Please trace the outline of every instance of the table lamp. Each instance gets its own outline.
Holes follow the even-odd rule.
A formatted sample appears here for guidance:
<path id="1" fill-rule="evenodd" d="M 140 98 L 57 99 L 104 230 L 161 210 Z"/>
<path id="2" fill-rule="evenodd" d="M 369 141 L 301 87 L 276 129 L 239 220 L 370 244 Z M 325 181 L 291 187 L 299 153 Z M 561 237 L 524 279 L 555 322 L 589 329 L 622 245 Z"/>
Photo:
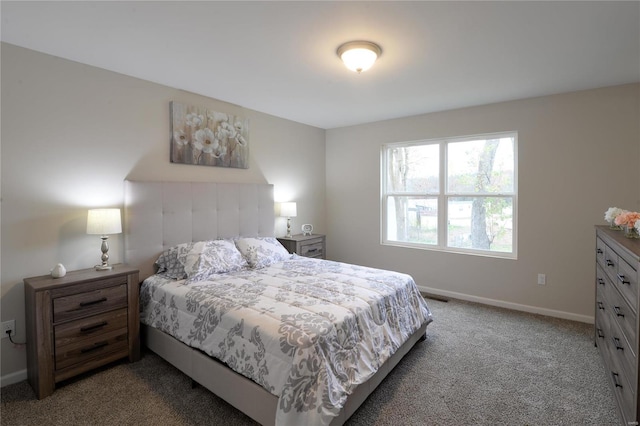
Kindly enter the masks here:
<path id="1" fill-rule="evenodd" d="M 292 238 L 291 229 L 291 225 L 290 221 L 291 217 L 297 217 L 297 207 L 296 202 L 284 202 L 280 204 L 280 217 L 287 217 L 287 231 L 286 238 Z"/>
<path id="2" fill-rule="evenodd" d="M 108 262 L 109 257 L 108 252 L 109 249 L 107 241 L 109 234 L 117 234 L 122 232 L 120 209 L 91 209 L 88 211 L 87 224 L 87 234 L 97 235 L 101 235 L 102 242 L 101 247 L 102 255 L 101 257 L 102 263 L 95 266 L 95 270 L 109 270 L 113 268 Z"/>

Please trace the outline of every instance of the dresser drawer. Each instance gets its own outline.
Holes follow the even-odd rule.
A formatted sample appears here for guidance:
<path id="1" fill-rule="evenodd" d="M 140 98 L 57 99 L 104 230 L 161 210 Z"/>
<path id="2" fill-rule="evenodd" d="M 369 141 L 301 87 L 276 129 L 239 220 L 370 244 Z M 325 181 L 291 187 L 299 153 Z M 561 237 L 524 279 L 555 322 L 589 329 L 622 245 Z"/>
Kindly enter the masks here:
<path id="1" fill-rule="evenodd" d="M 320 241 L 312 244 L 305 244 L 301 246 L 301 251 L 299 255 L 309 257 L 322 257 L 324 253 L 323 252 L 323 243 L 320 239 Z"/>
<path id="2" fill-rule="evenodd" d="M 104 313 L 54 326 L 54 338 L 56 351 L 67 345 L 74 344 L 79 341 L 93 338 L 93 337 L 106 334 L 119 329 L 127 329 L 127 323 L 128 315 L 126 307 L 118 310 Z"/>
<path id="3" fill-rule="evenodd" d="M 615 321 L 610 324 L 608 336 L 610 339 L 610 349 L 612 357 L 616 358 L 618 366 L 625 373 L 625 377 L 635 377 L 636 371 L 636 355 L 632 349 L 629 342 L 620 329 Z M 637 390 L 632 386 L 634 394 Z"/>
<path id="4" fill-rule="evenodd" d="M 614 321 L 619 327 L 627 340 L 630 342 L 636 342 L 636 313 L 631 310 L 629 306 L 619 293 L 614 288 L 613 291 L 605 292 L 606 296 L 607 308 Z"/>
<path id="5" fill-rule="evenodd" d="M 605 245 L 604 264 L 603 269 L 614 283 L 617 279 L 618 263 L 618 256 L 616 252 L 606 244 Z"/>
<path id="6" fill-rule="evenodd" d="M 619 257 L 618 262 L 616 286 L 631 308 L 637 313 L 638 284 L 637 277 L 637 271 L 623 259 Z"/>
<path id="7" fill-rule="evenodd" d="M 636 396 L 636 392 L 631 385 L 620 364 L 620 358 L 611 352 L 614 350 L 609 344 L 609 361 L 606 365 L 606 369 L 610 379 L 612 381 L 614 394 L 619 403 L 618 405 L 622 408 L 622 416 L 623 414 L 625 424 L 632 419 L 635 419 L 635 415 L 634 411 Z"/>
<path id="8" fill-rule="evenodd" d="M 79 364 L 84 363 L 96 357 L 103 357 L 108 354 L 120 352 L 124 358 L 128 353 L 128 336 L 127 327 L 92 336 L 86 339 L 76 340 L 69 344 L 55 349 L 55 369 L 59 370 Z"/>
<path id="9" fill-rule="evenodd" d="M 605 262 L 605 255 L 606 245 L 604 241 L 600 238 L 596 238 L 596 258 L 597 264 L 598 264 L 604 268 L 606 263 Z"/>
<path id="10" fill-rule="evenodd" d="M 96 289 L 97 290 L 83 292 L 53 299 L 53 314 L 54 322 L 58 322 L 75 319 L 127 306 L 127 283 L 116 286 Z M 82 288 L 80 285 L 76 287 Z"/>

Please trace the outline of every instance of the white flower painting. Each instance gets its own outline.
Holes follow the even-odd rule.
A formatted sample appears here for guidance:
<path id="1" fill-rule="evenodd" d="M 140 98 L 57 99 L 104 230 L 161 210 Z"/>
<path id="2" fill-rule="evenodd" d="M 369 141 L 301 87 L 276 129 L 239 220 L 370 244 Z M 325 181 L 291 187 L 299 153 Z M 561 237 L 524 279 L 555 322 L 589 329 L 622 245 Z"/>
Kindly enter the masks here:
<path id="1" fill-rule="evenodd" d="M 229 114 L 207 110 L 206 108 L 171 102 L 171 151 L 170 158 L 173 163 L 240 168 L 248 169 L 249 164 L 249 120 Z"/>

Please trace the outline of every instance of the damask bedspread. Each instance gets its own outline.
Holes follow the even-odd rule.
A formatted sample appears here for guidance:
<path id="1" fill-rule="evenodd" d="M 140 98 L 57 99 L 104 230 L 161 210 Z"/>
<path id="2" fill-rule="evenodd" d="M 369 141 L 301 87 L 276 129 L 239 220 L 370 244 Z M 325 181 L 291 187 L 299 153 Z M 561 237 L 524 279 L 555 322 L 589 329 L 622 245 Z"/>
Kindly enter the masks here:
<path id="1" fill-rule="evenodd" d="M 172 280 L 157 274 L 145 280 L 141 288 L 142 322 L 170 334 L 184 343 L 220 360 L 237 372 L 251 379 L 279 398 L 276 420 L 277 425 L 327 424 L 337 415 L 354 388 L 369 379 L 378 369 L 419 327 L 433 319 L 411 276 L 405 274 L 335 262 L 295 256 L 291 259 L 265 267 L 213 275 L 205 280 L 186 284 L 185 280 Z"/>

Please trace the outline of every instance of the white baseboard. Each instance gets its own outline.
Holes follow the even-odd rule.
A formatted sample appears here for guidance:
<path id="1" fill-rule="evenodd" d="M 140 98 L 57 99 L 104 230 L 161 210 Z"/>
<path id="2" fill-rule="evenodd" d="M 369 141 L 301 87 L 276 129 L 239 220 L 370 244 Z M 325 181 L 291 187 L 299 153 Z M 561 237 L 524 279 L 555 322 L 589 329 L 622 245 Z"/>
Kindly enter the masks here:
<path id="1" fill-rule="evenodd" d="M 28 370 L 25 369 L 12 373 L 6 375 L 0 376 L 0 387 L 4 387 L 8 385 L 14 384 L 22 381 L 27 380 L 27 371 Z"/>
<path id="2" fill-rule="evenodd" d="M 449 291 L 418 286 L 420 291 L 438 296 L 446 297 L 479 303 L 494 306 L 520 311 L 548 316 L 553 317 L 581 322 L 585 323 L 594 324 L 594 317 L 538 307 L 509 302 L 470 295 Z"/>

